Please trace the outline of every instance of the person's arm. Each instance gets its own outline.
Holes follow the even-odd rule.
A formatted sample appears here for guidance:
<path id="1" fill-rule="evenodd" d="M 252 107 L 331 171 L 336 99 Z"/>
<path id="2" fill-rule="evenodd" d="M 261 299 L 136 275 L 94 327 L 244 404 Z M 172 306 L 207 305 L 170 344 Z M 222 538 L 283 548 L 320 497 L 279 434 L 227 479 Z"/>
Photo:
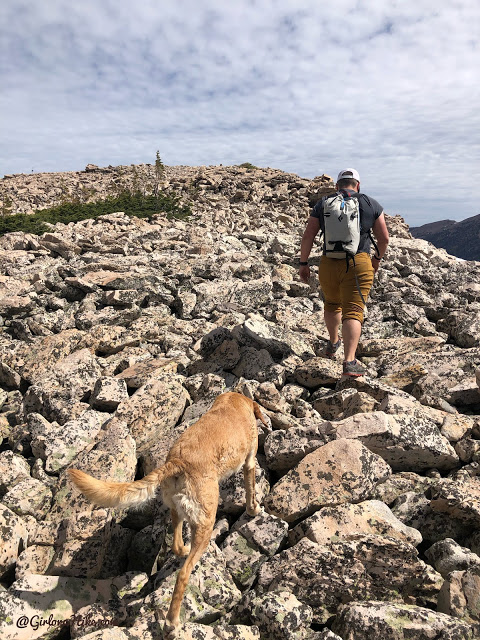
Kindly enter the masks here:
<path id="1" fill-rule="evenodd" d="M 319 219 L 315 217 L 310 216 L 302 238 L 300 256 L 300 262 L 307 262 L 313 245 L 314 240 L 320 229 Z M 300 279 L 306 283 L 310 277 L 310 270 L 308 265 L 301 265 L 299 271 Z"/>
<path id="2" fill-rule="evenodd" d="M 382 213 L 376 220 L 372 228 L 373 233 L 375 237 L 377 243 L 380 259 L 384 257 L 388 244 L 389 240 L 389 235 L 388 230 L 386 225 L 384 213 Z M 374 255 L 372 258 L 372 264 L 375 271 L 377 273 L 380 264 L 380 260 Z"/>

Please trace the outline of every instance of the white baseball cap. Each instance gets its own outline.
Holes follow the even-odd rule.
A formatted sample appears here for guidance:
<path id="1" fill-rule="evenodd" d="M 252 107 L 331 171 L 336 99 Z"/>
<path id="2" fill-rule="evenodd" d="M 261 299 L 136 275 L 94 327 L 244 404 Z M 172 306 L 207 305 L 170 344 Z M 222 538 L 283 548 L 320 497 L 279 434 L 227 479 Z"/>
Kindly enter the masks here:
<path id="1" fill-rule="evenodd" d="M 343 179 L 347 178 L 354 179 L 360 182 L 360 178 L 359 174 L 355 169 L 351 168 L 349 168 L 342 170 L 338 175 L 337 182 Z"/>

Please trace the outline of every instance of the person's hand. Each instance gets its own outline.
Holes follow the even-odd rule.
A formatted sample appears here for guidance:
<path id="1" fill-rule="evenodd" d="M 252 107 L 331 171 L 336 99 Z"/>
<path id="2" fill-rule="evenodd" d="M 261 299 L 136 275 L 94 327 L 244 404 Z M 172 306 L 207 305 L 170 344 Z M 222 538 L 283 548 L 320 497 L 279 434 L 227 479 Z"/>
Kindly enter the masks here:
<path id="1" fill-rule="evenodd" d="M 300 266 L 299 273 L 301 281 L 307 284 L 310 278 L 310 269 L 308 265 L 303 265 L 305 266 Z"/>
<path id="2" fill-rule="evenodd" d="M 377 274 L 380 264 L 380 260 L 379 260 L 373 256 L 372 256 L 371 260 L 373 269 L 374 269 L 375 274 Z"/>

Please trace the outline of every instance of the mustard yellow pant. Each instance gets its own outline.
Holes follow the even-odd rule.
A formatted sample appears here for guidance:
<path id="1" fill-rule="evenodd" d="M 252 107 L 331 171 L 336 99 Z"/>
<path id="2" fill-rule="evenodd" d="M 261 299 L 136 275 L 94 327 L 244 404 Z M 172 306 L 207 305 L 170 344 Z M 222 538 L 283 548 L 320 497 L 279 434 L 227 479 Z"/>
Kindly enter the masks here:
<path id="1" fill-rule="evenodd" d="M 319 282 L 324 295 L 325 301 L 324 307 L 326 311 L 335 312 L 342 312 L 342 322 L 347 319 L 355 319 L 363 323 L 364 309 L 364 304 L 358 290 L 355 275 L 361 292 L 366 301 L 374 280 L 374 271 L 369 254 L 361 252 L 355 256 L 355 268 L 351 259 L 348 271 L 345 259 L 337 259 L 321 256 L 319 270 Z"/>

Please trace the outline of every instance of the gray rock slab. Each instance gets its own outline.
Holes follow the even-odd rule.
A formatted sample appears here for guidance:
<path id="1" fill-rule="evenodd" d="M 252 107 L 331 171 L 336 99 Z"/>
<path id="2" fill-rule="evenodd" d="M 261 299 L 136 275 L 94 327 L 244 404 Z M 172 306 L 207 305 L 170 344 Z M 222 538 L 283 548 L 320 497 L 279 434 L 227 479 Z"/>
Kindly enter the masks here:
<path id="1" fill-rule="evenodd" d="M 2 536 L 2 543 L 0 547 L 0 576 L 3 576 L 7 571 L 13 567 L 18 557 L 27 545 L 28 541 L 28 529 L 25 521 L 5 505 L 0 504 L 0 529 Z"/>
<path id="2" fill-rule="evenodd" d="M 313 389 L 324 385 L 335 384 L 342 375 L 342 368 L 340 364 L 326 357 L 315 357 L 307 361 L 295 370 L 295 381 L 306 388 Z"/>
<path id="3" fill-rule="evenodd" d="M 15 454 L 11 450 L 7 450 L 0 453 L 0 490 L 3 494 L 7 490 L 9 486 L 16 482 L 20 478 L 30 477 L 30 466 L 25 458 L 19 455 Z"/>
<path id="4" fill-rule="evenodd" d="M 469 477 L 462 482 L 459 482 L 452 479 L 444 479 L 436 485 L 431 502 L 431 506 L 434 511 L 441 513 L 446 513 L 450 517 L 475 526 L 480 526 L 480 476 Z"/>
<path id="5" fill-rule="evenodd" d="M 123 482 L 134 480 L 137 461 L 135 443 L 129 432 L 127 425 L 122 421 L 112 418 L 105 429 L 100 431 L 93 447 L 83 451 L 76 457 L 74 466 L 102 480 Z M 53 521 L 58 521 L 66 518 L 75 520 L 74 514 L 81 512 L 92 512 L 94 507 L 74 486 L 69 480 L 67 475 L 62 469 L 54 494 L 52 508 L 48 518 Z"/>
<path id="6" fill-rule="evenodd" d="M 345 439 L 341 439 L 329 443 L 309 454 L 294 468 L 275 484 L 265 502 L 265 507 L 267 511 L 289 522 L 311 514 L 323 506 L 361 500 L 369 499 L 373 490 L 377 484 L 384 481 L 391 474 L 391 469 L 382 458 L 371 452 L 358 441 Z"/>
<path id="7" fill-rule="evenodd" d="M 239 516 L 245 509 L 245 505 L 246 495 L 244 485 L 244 475 L 242 470 L 224 479 L 220 483 L 219 510 L 224 513 Z M 256 459 L 255 474 L 256 499 L 259 504 L 263 504 L 264 500 L 270 489 L 270 484 L 265 470 L 261 468 Z"/>
<path id="8" fill-rule="evenodd" d="M 475 624 L 477 634 L 480 633 L 480 568 L 476 566 L 463 571 L 453 571 L 448 574 L 440 592 L 438 598 L 438 611 L 462 620 L 467 623 L 471 623 Z M 475 638 L 480 637 L 475 634 Z"/>
<path id="9" fill-rule="evenodd" d="M 183 412 L 188 398 L 188 394 L 183 386 L 180 376 L 172 373 L 166 373 L 160 378 L 149 382 L 135 392 L 130 398 L 119 405 L 114 415 L 128 424 L 131 434 L 135 440 L 139 455 L 148 448 L 166 430 L 168 430 L 177 423 Z"/>
<path id="10" fill-rule="evenodd" d="M 114 411 L 124 401 L 128 400 L 128 394 L 126 381 L 122 379 L 107 377 L 101 377 L 96 382 L 90 399 L 90 403 L 93 408 L 100 411 Z"/>
<path id="11" fill-rule="evenodd" d="M 238 532 L 248 541 L 254 544 L 266 555 L 271 556 L 275 554 L 286 539 L 288 532 L 288 523 L 262 510 L 259 515 L 252 517 L 245 513 L 232 525 L 231 532 Z"/>
<path id="12" fill-rule="evenodd" d="M 36 420 L 29 416 L 29 423 L 33 432 L 32 449 L 35 455 L 45 460 L 46 471 L 50 473 L 57 473 L 64 468 L 81 452 L 94 442 L 103 425 L 110 416 L 106 413 L 89 409 L 82 413 L 78 418 L 71 420 L 60 426 L 55 422 L 49 423 L 37 415 Z"/>
<path id="13" fill-rule="evenodd" d="M 445 577 L 452 571 L 460 571 L 468 569 L 472 567 L 480 567 L 480 557 L 467 548 L 460 545 L 451 538 L 446 538 L 437 542 L 425 551 L 425 556 L 438 572 Z"/>
<path id="14" fill-rule="evenodd" d="M 236 586 L 226 567 L 226 563 L 222 553 L 214 543 L 211 543 L 192 572 L 186 589 L 182 607 L 185 617 L 188 621 L 208 623 L 230 610 L 241 599 L 241 593 Z M 182 559 L 170 557 L 155 578 L 154 589 L 144 600 L 142 607 L 144 611 L 152 610 L 158 615 L 165 617 L 168 611 L 176 579 L 176 572 L 183 563 Z"/>
<path id="15" fill-rule="evenodd" d="M 167 358 L 158 358 L 154 359 L 148 358 L 144 360 L 133 364 L 125 369 L 120 373 L 115 376 L 117 379 L 125 381 L 128 388 L 137 389 L 141 387 L 153 378 L 161 377 L 165 372 L 169 371 L 176 372 L 178 364 L 175 360 Z"/>
<path id="16" fill-rule="evenodd" d="M 374 492 L 373 499 L 380 500 L 390 507 L 398 497 L 408 492 L 419 494 L 424 493 L 431 485 L 435 483 L 435 479 L 430 478 L 411 472 L 405 471 L 392 474 L 386 481 L 378 485 Z"/>
<path id="17" fill-rule="evenodd" d="M 30 477 L 25 477 L 9 488 L 9 489 L 2 499 L 3 504 L 20 516 L 30 515 L 41 520 L 45 516 L 49 509 L 52 501 L 52 492 L 50 488 L 37 479 Z"/>
<path id="18" fill-rule="evenodd" d="M 274 361 L 267 349 L 256 349 L 252 347 L 243 347 L 241 351 L 239 360 L 232 372 L 238 377 L 242 377 L 249 380 L 253 380 L 264 381 L 269 368 L 274 364 Z"/>
<path id="19" fill-rule="evenodd" d="M 471 626 L 451 616 L 435 612 L 427 608 L 399 603 L 391 603 L 373 601 L 369 602 L 357 602 L 343 605 L 339 608 L 338 613 L 333 625 L 333 631 L 339 634 L 343 640 L 403 640 L 409 637 L 419 640 L 430 640 L 434 638 L 441 638 L 447 640 L 475 640 L 474 631 Z"/>
<path id="20" fill-rule="evenodd" d="M 280 591 L 263 594 L 252 600 L 250 617 L 253 623 L 260 629 L 261 637 L 267 640 L 301 640 L 306 637 L 307 630 L 310 631 L 310 624 L 313 618 L 313 612 L 311 607 L 299 601 L 295 595 L 287 591 Z"/>
<path id="21" fill-rule="evenodd" d="M 408 491 L 397 498 L 392 506 L 392 511 L 398 519 L 408 526 L 412 527 L 420 531 L 424 540 L 433 543 L 448 537 L 462 539 L 471 533 L 473 525 L 461 520 L 452 517 L 446 512 L 437 511 L 432 508 L 431 502 L 423 493 L 419 493 Z"/>
<path id="22" fill-rule="evenodd" d="M 292 353 L 299 356 L 310 355 L 312 358 L 315 354 L 311 346 L 295 332 L 282 328 L 271 322 L 266 320 L 260 314 L 251 314 L 248 319 L 244 322 L 243 329 L 246 335 L 253 340 L 262 348 L 264 348 L 271 353 L 273 357 L 280 357 L 288 355 Z"/>
<path id="23" fill-rule="evenodd" d="M 313 451 L 324 445 L 329 439 L 320 425 L 315 425 L 311 427 L 291 427 L 288 431 L 280 430 L 274 431 L 265 438 L 264 449 L 268 468 L 277 471 L 287 471 L 295 466 L 300 460 Z"/>
<path id="24" fill-rule="evenodd" d="M 243 537 L 237 530 L 228 535 L 221 545 L 222 552 L 225 559 L 227 568 L 236 584 L 239 588 L 243 590 L 250 587 L 255 580 L 260 566 L 266 561 L 267 556 L 261 553 L 257 546 L 252 542 Z"/>
<path id="25" fill-rule="evenodd" d="M 370 500 L 355 504 L 346 504 L 329 507 L 324 507 L 292 529 L 289 535 L 289 542 L 293 545 L 305 537 L 319 544 L 324 544 L 345 538 L 354 533 L 361 533 L 392 537 L 416 546 L 422 541 L 422 535 L 415 529 L 402 523 L 383 502 L 376 500 Z"/>
<path id="26" fill-rule="evenodd" d="M 433 421 L 405 414 L 393 416 L 378 411 L 372 413 L 358 414 L 335 423 L 337 438 L 352 438 L 360 440 L 370 450 L 384 458 L 394 471 L 421 471 L 426 469 L 435 468 L 443 470 L 449 470 L 456 467 L 459 461 L 457 454 L 446 438 L 441 435 L 437 426 Z"/>
<path id="27" fill-rule="evenodd" d="M 17 557 L 15 569 L 15 579 L 18 580 L 28 574 L 46 574 L 54 555 L 54 548 L 50 546 L 31 544 Z"/>
<path id="28" fill-rule="evenodd" d="M 324 420 L 340 420 L 349 416 L 354 415 L 360 412 L 364 413 L 372 411 L 378 407 L 378 402 L 371 396 L 367 393 L 351 388 L 342 389 L 338 391 L 325 388 L 321 388 L 313 394 L 311 401 L 314 408 Z"/>
<path id="29" fill-rule="evenodd" d="M 418 558 L 418 553 L 414 547 L 398 540 L 373 535 L 353 535 L 348 539 L 323 545 L 317 544 L 305 538 L 293 547 L 278 554 L 262 565 L 259 573 L 258 584 L 264 591 L 285 590 L 295 594 L 301 602 L 310 606 L 314 612 L 314 622 L 323 623 L 335 614 L 338 606 L 348 601 L 375 599 L 402 603 L 404 597 L 426 598 L 434 602 L 443 582 L 441 576 Z"/>

